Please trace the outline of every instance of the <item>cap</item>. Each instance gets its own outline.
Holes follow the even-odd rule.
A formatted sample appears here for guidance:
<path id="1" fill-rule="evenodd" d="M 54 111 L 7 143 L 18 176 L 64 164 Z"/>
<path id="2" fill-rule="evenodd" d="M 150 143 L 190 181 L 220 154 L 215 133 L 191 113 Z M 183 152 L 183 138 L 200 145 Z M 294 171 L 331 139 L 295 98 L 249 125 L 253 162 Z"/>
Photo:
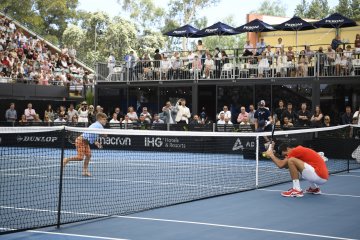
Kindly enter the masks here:
<path id="1" fill-rule="evenodd" d="M 83 105 L 87 105 L 87 103 L 88 102 L 84 101 L 80 104 Z"/>

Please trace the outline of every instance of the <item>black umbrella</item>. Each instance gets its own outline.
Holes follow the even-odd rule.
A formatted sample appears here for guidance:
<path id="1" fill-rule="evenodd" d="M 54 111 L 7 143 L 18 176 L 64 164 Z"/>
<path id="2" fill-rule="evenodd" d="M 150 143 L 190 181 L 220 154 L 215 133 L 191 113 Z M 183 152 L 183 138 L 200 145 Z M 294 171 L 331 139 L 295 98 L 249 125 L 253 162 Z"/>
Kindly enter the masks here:
<path id="1" fill-rule="evenodd" d="M 195 33 L 199 31 L 199 29 L 193 27 L 193 26 L 186 24 L 188 25 L 185 25 L 176 29 L 170 31 L 166 33 L 163 34 L 165 35 L 175 37 L 184 37 L 188 38 L 193 36 Z"/>
<path id="2" fill-rule="evenodd" d="M 316 27 L 323 28 L 334 28 L 338 29 L 341 28 L 357 26 L 356 22 L 355 21 L 344 16 L 338 13 L 334 13 L 323 19 L 319 21 L 314 24 Z"/>
<path id="3" fill-rule="evenodd" d="M 236 31 L 240 33 L 251 32 L 264 32 L 275 31 L 276 29 L 272 26 L 258 19 L 255 19 L 251 21 L 237 28 L 236 27 Z"/>
<path id="4" fill-rule="evenodd" d="M 226 24 L 219 22 L 216 23 L 199 31 L 191 37 L 201 37 L 212 36 L 219 35 L 217 36 L 228 35 L 232 35 L 239 34 L 234 28 Z"/>
<path id="5" fill-rule="evenodd" d="M 296 49 L 298 45 L 298 31 L 301 31 L 315 29 L 316 27 L 312 24 L 300 18 L 301 17 L 294 16 L 294 17 L 274 27 L 278 30 L 287 31 L 296 31 Z"/>

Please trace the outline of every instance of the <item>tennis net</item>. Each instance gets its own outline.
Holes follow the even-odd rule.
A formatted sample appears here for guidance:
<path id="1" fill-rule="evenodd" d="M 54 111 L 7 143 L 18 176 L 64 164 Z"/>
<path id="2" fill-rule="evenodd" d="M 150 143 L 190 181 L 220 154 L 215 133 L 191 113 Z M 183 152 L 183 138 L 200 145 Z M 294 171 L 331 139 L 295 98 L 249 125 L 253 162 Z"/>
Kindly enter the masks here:
<path id="1" fill-rule="evenodd" d="M 219 132 L 215 133 L 193 132 L 174 132 L 108 129 L 100 130 L 69 127 L 33 127 L 15 128 L 0 128 L 0 234 L 74 222 L 115 215 L 125 215 L 137 212 L 211 197 L 259 188 L 290 181 L 288 170 L 279 169 L 269 160 L 261 157 L 271 133 L 255 133 Z M 285 142 L 306 146 L 325 153 L 328 158 L 327 164 L 331 173 L 346 171 L 360 167 L 355 159 L 360 160 L 358 127 L 354 126 L 340 126 L 331 128 L 288 131 L 276 131 L 274 138 L 276 145 Z M 82 134 L 91 134 L 101 144 L 102 148 L 91 147 L 91 160 L 89 166 L 89 176 L 83 176 L 83 162 L 71 161 L 62 169 L 62 159 L 78 155 L 74 143 Z"/>

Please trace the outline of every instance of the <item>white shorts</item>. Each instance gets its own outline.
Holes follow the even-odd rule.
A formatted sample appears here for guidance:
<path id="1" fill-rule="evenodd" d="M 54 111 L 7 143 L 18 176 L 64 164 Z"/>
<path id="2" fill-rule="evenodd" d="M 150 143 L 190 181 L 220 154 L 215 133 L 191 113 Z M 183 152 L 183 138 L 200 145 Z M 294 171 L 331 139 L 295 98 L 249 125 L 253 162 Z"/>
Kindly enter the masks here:
<path id="1" fill-rule="evenodd" d="M 317 175 L 314 168 L 310 165 L 304 162 L 304 169 L 301 174 L 303 179 L 304 179 L 312 183 L 314 183 L 318 185 L 321 185 L 327 182 L 327 180 L 325 179 L 323 179 Z"/>

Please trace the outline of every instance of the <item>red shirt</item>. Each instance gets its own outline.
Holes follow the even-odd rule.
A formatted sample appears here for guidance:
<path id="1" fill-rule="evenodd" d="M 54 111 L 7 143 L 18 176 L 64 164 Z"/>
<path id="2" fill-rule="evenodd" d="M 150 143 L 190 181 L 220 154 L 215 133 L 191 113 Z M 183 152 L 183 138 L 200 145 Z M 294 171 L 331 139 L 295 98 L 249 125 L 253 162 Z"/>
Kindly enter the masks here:
<path id="1" fill-rule="evenodd" d="M 329 175 L 327 167 L 323 159 L 318 153 L 311 149 L 303 147 L 304 146 L 298 146 L 290 151 L 288 154 L 287 158 L 297 158 L 310 165 L 314 168 L 317 175 L 323 179 L 327 180 Z"/>

